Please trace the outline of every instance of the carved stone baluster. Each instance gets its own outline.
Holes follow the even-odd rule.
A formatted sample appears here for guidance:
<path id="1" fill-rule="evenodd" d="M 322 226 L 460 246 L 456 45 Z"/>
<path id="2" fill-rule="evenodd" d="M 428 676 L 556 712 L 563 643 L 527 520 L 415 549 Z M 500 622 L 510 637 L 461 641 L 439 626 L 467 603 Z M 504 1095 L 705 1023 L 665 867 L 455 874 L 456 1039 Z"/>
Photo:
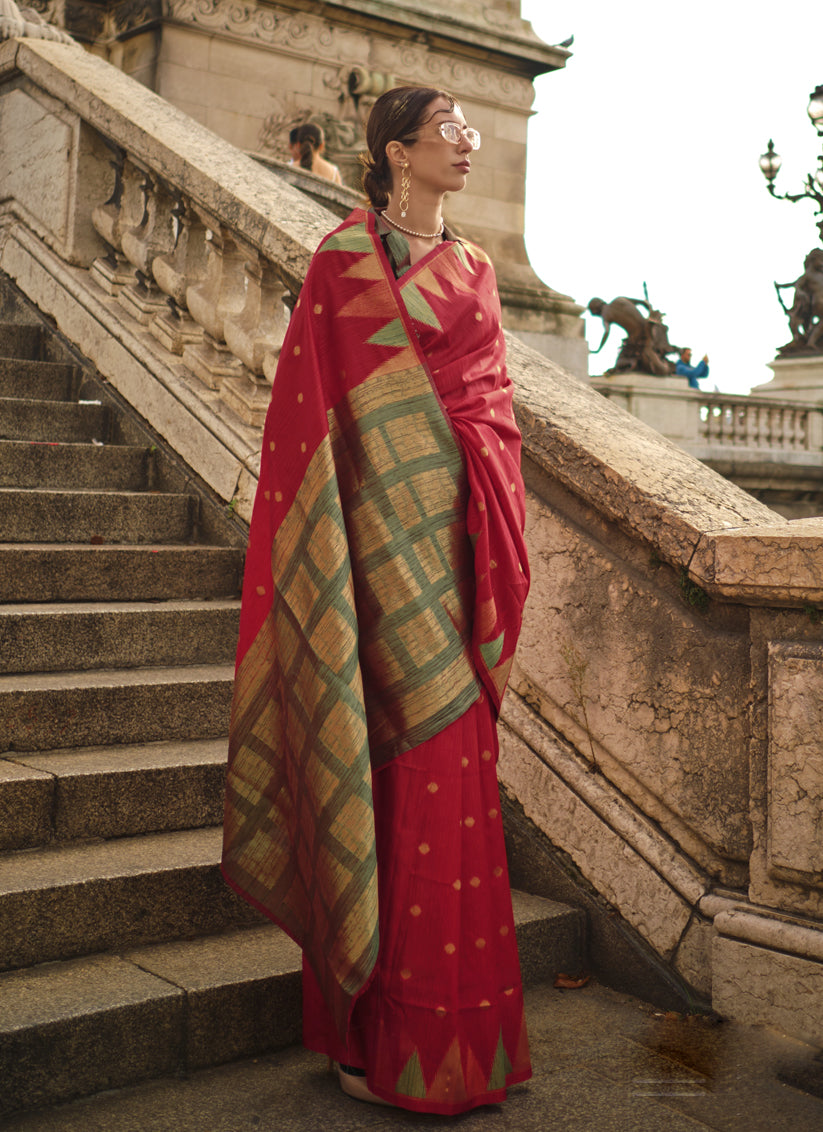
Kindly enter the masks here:
<path id="1" fill-rule="evenodd" d="M 799 409 L 796 413 L 795 448 L 802 451 L 808 450 L 809 446 L 809 432 L 810 414 L 808 409 Z"/>
<path id="2" fill-rule="evenodd" d="M 246 302 L 246 283 L 244 269 L 244 257 L 228 230 L 204 216 L 209 227 L 208 256 L 203 280 L 187 289 L 186 302 L 190 315 L 205 331 L 202 344 L 184 346 L 183 361 L 210 389 L 219 389 L 225 377 L 235 376 L 241 371 L 242 363 L 225 344 L 224 331 L 224 318 L 240 314 Z"/>
<path id="3" fill-rule="evenodd" d="M 757 427 L 752 439 L 755 447 L 769 447 L 774 423 L 774 409 L 761 406 L 758 410 L 757 417 Z"/>
<path id="4" fill-rule="evenodd" d="M 206 227 L 195 211 L 178 195 L 175 199 L 171 215 L 177 232 L 173 252 L 155 257 L 152 267 L 154 278 L 167 297 L 167 310 L 153 319 L 149 327 L 151 333 L 172 353 L 182 355 L 186 345 L 200 343 L 205 332 L 188 314 L 186 307 L 186 291 L 201 281 L 205 275 L 207 256 Z"/>
<path id="5" fill-rule="evenodd" d="M 255 426 L 264 423 L 270 397 L 270 385 L 288 323 L 288 310 L 283 301 L 288 291 L 271 262 L 254 251 L 246 263 L 246 304 L 238 316 L 225 317 L 224 334 L 227 345 L 244 363 L 245 371 L 242 376 L 226 378 L 221 393 L 224 401 L 248 424 Z"/>
<path id="6" fill-rule="evenodd" d="M 173 198 L 155 175 L 142 167 L 143 178 L 141 184 L 143 210 L 138 224 L 124 229 L 121 236 L 121 245 L 124 254 L 137 270 L 137 281 L 120 292 L 119 301 L 126 311 L 145 326 L 160 312 L 165 309 L 165 296 L 156 285 L 152 272 L 153 262 L 157 255 L 169 252 L 174 247 L 174 229 L 172 217 Z"/>
<path id="7" fill-rule="evenodd" d="M 115 171 L 115 184 L 110 198 L 92 211 L 92 224 L 110 247 L 109 255 L 94 260 L 90 270 L 91 276 L 109 295 L 116 296 L 122 287 L 133 284 L 136 277 L 134 269 L 123 254 L 121 241 L 123 232 L 139 222 L 143 207 L 141 184 L 143 175 L 128 161 L 125 151 L 117 149 L 112 164 Z"/>

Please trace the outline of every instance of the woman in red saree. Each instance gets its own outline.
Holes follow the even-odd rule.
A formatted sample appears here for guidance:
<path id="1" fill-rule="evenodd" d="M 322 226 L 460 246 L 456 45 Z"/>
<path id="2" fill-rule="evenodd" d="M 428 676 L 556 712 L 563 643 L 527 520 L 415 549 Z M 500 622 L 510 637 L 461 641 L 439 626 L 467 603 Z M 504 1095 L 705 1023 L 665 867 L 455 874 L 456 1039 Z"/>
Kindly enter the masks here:
<path id="1" fill-rule="evenodd" d="M 528 585 L 519 433 L 514 420 L 494 271 L 483 251 L 446 231 L 441 218 L 443 195 L 464 188 L 478 138 L 451 95 L 408 86 L 381 95 L 370 115 L 365 183 L 373 208 L 355 211 L 322 242 L 312 261 L 285 339 L 267 418 L 245 576 L 227 780 L 223 869 L 227 882 L 295 938 L 304 952 L 303 1043 L 339 1062 L 342 1088 L 353 1095 L 423 1112 L 452 1114 L 505 1099 L 506 1088 L 531 1074 L 496 773 L 496 719 L 513 658 Z"/>

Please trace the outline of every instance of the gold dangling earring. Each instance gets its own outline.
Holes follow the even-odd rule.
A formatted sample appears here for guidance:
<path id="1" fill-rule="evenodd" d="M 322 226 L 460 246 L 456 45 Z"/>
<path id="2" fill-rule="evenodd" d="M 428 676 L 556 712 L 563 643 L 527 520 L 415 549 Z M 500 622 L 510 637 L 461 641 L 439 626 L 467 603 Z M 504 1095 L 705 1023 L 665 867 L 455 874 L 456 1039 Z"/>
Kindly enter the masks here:
<path id="1" fill-rule="evenodd" d="M 411 180 L 407 164 L 402 167 L 399 205 L 401 218 L 406 218 L 409 205 L 409 199 Z"/>

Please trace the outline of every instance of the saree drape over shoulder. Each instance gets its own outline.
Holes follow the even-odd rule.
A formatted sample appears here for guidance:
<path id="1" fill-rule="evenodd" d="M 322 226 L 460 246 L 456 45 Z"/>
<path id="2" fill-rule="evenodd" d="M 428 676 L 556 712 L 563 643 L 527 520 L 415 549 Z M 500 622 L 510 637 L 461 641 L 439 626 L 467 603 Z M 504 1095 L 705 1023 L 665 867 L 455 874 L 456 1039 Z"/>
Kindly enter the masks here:
<path id="1" fill-rule="evenodd" d="M 447 241 L 395 280 L 371 212 L 357 210 L 318 247 L 284 341 L 267 420 L 245 573 L 227 778 L 223 871 L 230 884 L 298 941 L 341 1041 L 345 1042 L 353 1005 L 373 977 L 380 947 L 374 777 L 407 761 L 482 702 L 494 721 L 510 672 L 528 585 L 519 431 L 514 423 L 494 271 L 483 251 L 463 241 Z M 492 1049 L 481 1093 L 494 1099 L 505 1084 L 529 1074 L 511 1067 L 516 1050 Z M 458 1111 L 482 1100 L 437 1102 L 408 1105 L 434 1111 Z M 429 1086 L 418 1084 L 407 1095 L 423 1097 Z M 491 759 L 491 738 L 478 754 Z M 381 902 L 387 881 L 381 861 Z"/>

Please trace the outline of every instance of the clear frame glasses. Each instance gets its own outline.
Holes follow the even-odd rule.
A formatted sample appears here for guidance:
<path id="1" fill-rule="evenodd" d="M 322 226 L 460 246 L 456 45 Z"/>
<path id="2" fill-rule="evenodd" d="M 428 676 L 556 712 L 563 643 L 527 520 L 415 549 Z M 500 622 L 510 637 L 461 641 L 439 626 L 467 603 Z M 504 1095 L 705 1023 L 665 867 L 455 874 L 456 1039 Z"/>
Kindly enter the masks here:
<path id="1" fill-rule="evenodd" d="M 457 123 L 449 121 L 439 123 L 438 128 L 440 134 L 447 141 L 453 144 L 459 144 L 462 136 L 468 142 L 473 150 L 479 149 L 481 144 L 481 135 L 477 130 L 467 126 L 461 128 Z"/>

